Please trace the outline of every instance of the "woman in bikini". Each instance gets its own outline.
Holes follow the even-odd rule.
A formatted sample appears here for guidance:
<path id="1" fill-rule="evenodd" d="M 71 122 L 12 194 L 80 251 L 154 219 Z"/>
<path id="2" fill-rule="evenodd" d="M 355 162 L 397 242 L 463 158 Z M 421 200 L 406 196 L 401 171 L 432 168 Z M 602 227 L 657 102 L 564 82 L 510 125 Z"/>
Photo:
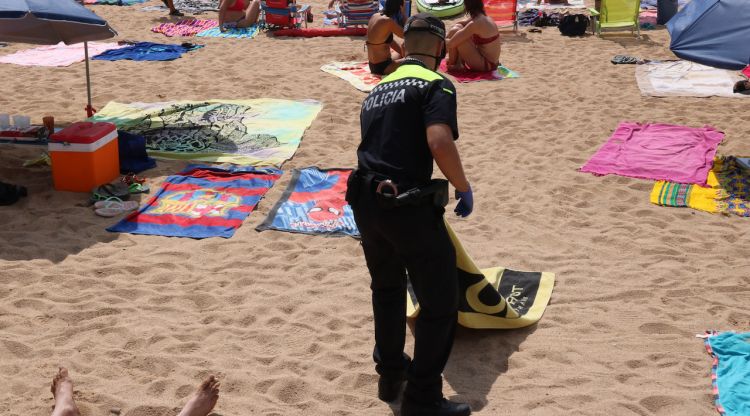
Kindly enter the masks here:
<path id="1" fill-rule="evenodd" d="M 366 44 L 368 56 L 369 66 L 371 73 L 378 75 L 386 75 L 395 71 L 399 66 L 403 56 L 403 45 L 393 39 L 395 35 L 403 39 L 403 24 L 402 20 L 405 15 L 404 8 L 404 0 L 386 0 L 384 10 L 371 16 L 368 23 L 367 39 Z"/>
<path id="2" fill-rule="evenodd" d="M 227 23 L 234 23 L 235 27 L 240 28 L 249 27 L 257 22 L 260 12 L 260 0 L 221 0 L 219 11 L 219 28 L 223 33 L 226 29 L 224 25 Z"/>
<path id="3" fill-rule="evenodd" d="M 493 70 L 498 67 L 501 48 L 501 42 L 497 26 L 493 20 L 486 15 L 482 0 L 464 0 L 466 11 L 469 17 L 453 26 L 448 33 L 446 41 L 448 52 L 448 69 L 453 70 L 466 70 L 482 72 Z"/>

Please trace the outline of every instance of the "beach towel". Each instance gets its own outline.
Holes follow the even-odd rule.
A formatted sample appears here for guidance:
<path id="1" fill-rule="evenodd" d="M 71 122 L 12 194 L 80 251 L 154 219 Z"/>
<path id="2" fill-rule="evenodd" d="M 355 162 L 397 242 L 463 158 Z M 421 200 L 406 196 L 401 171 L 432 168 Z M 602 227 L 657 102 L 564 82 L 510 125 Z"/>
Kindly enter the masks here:
<path id="1" fill-rule="evenodd" d="M 723 140 L 724 134 L 709 126 L 698 128 L 666 124 L 644 124 L 629 122 L 621 122 L 609 139 L 579 171 L 600 175 L 615 174 L 628 177 L 694 184 L 705 186 L 708 174 L 712 166 L 718 144 Z"/>
<path id="2" fill-rule="evenodd" d="M 27 49 L 11 54 L 0 57 L 0 63 L 6 63 L 27 66 L 38 66 L 55 67 L 68 66 L 74 63 L 83 61 L 85 58 L 84 43 L 79 43 L 71 45 L 66 45 L 62 42 L 56 45 L 42 46 L 31 49 Z M 100 54 L 108 50 L 121 48 L 125 46 L 114 43 L 88 42 L 88 50 L 90 56 Z"/>
<path id="3" fill-rule="evenodd" d="M 567 2 L 562 4 L 537 4 L 537 0 L 518 0 L 518 10 L 533 8 L 546 10 L 553 9 L 584 9 L 586 8 L 584 0 L 567 0 Z"/>
<path id="4" fill-rule="evenodd" d="M 711 373 L 712 391 L 714 395 L 716 408 L 721 415 L 730 416 L 745 416 L 750 415 L 750 333 L 718 332 L 714 331 L 707 333 L 704 340 L 706 350 L 713 359 Z"/>
<path id="5" fill-rule="evenodd" d="M 690 184 L 684 184 L 665 181 L 656 181 L 650 196 L 650 201 L 657 205 L 672 207 L 687 207 L 698 210 L 713 213 L 732 214 L 744 217 L 750 217 L 750 173 L 738 165 L 734 156 L 716 157 L 707 179 L 708 188 Z"/>
<path id="6" fill-rule="evenodd" d="M 93 1 L 86 1 L 85 4 L 106 5 L 129 6 L 146 2 L 148 0 L 95 0 Z"/>
<path id="7" fill-rule="evenodd" d="M 177 9 L 191 14 L 200 14 L 207 11 L 219 11 L 219 0 L 174 0 L 173 3 Z"/>
<path id="8" fill-rule="evenodd" d="M 224 33 L 217 27 L 202 31 L 196 34 L 197 37 L 209 37 L 226 38 L 249 39 L 253 38 L 259 33 L 258 25 L 254 25 L 244 28 L 225 28 Z"/>
<path id="9" fill-rule="evenodd" d="M 309 167 L 299 170 L 294 169 L 292 179 L 280 200 L 273 208 L 264 222 L 255 229 L 259 231 L 268 230 L 275 230 L 311 234 L 318 234 L 332 236 L 358 236 L 359 234 L 350 205 L 345 200 L 346 183 L 352 169 L 320 169 L 316 167 Z"/>
<path id="10" fill-rule="evenodd" d="M 186 19 L 187 20 L 182 20 L 175 23 L 162 23 L 152 28 L 151 31 L 157 33 L 161 33 L 168 37 L 181 36 L 185 37 L 192 36 L 204 31 L 218 26 L 218 21 L 214 20 Z"/>
<path id="11" fill-rule="evenodd" d="M 462 83 L 481 81 L 490 81 L 501 80 L 507 78 L 517 78 L 521 76 L 518 73 L 500 65 L 496 70 L 484 72 L 468 71 L 470 70 L 460 71 L 448 71 L 446 62 L 442 61 L 439 68 L 440 72 L 446 73 L 456 79 L 457 82 Z"/>
<path id="12" fill-rule="evenodd" d="M 230 238 L 282 173 L 278 169 L 231 165 L 220 166 L 190 165 L 180 173 L 168 177 L 154 196 L 137 211 L 129 215 L 106 230 L 113 232 L 181 237 L 199 238 L 217 237 Z"/>
<path id="13" fill-rule="evenodd" d="M 674 96 L 703 97 L 713 96 L 739 98 L 747 98 L 747 95 L 733 93 L 733 87 L 736 82 L 742 79 L 741 75 L 734 71 L 715 68 L 688 61 L 654 61 L 636 66 L 635 71 L 637 83 L 642 95 L 663 97 Z"/>
<path id="14" fill-rule="evenodd" d="M 338 77 L 348 82 L 357 89 L 364 92 L 369 92 L 380 82 L 381 77 L 371 73 L 367 62 L 332 62 L 321 67 L 322 71 Z"/>
<path id="15" fill-rule="evenodd" d="M 146 61 L 167 61 L 179 58 L 185 53 L 203 47 L 203 45 L 195 45 L 187 43 L 179 44 L 161 44 L 149 42 L 140 42 L 132 45 L 117 49 L 108 50 L 91 58 L 94 60 L 103 60 L 112 61 L 123 60 Z"/>
<path id="16" fill-rule="evenodd" d="M 322 37 L 345 36 L 367 36 L 367 28 L 355 27 L 346 27 L 344 28 L 299 28 L 281 29 L 270 32 L 275 36 L 300 37 Z"/>
<path id="17" fill-rule="evenodd" d="M 227 162 L 257 166 L 280 166 L 295 153 L 305 131 L 322 107 L 321 102 L 310 100 L 297 101 L 274 99 L 180 101 L 156 103 L 136 103 L 126 104 L 111 102 L 94 115 L 90 120 L 112 122 L 122 130 L 145 137 L 150 155 L 154 157 L 219 162 Z"/>
<path id="18" fill-rule="evenodd" d="M 139 9 L 141 11 L 148 12 L 155 11 L 162 12 L 170 10 L 166 6 L 162 5 L 154 5 L 152 6 L 146 6 Z"/>
<path id="19" fill-rule="evenodd" d="M 480 270 L 466 252 L 446 220 L 446 227 L 456 251 L 459 286 L 459 302 L 458 323 L 465 327 L 480 329 L 509 329 L 526 327 L 539 321 L 551 297 L 555 278 L 554 273 L 544 272 L 520 272 L 500 267 L 496 267 Z M 414 317 L 419 313 L 419 306 L 410 284 L 407 291 L 407 316 Z"/>

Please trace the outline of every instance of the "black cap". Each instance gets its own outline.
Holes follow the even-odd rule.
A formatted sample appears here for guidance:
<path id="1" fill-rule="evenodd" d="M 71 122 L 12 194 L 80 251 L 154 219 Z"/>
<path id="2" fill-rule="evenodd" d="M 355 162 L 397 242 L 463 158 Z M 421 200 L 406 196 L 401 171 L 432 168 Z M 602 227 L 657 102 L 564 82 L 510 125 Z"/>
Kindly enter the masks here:
<path id="1" fill-rule="evenodd" d="M 440 19 L 429 13 L 422 12 L 411 16 L 407 21 L 404 27 L 404 34 L 408 33 L 411 31 L 424 31 L 429 32 L 445 40 L 445 36 L 446 32 L 444 23 Z"/>

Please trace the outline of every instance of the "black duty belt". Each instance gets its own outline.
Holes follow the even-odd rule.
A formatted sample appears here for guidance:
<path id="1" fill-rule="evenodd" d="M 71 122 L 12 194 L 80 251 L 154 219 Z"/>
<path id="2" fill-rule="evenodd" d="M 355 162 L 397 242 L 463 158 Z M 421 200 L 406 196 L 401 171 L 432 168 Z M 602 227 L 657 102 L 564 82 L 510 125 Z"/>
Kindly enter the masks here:
<path id="1" fill-rule="evenodd" d="M 430 202 L 436 206 L 445 207 L 448 202 L 448 181 L 441 179 L 432 179 L 428 183 L 421 185 L 406 184 L 396 182 L 378 173 L 355 170 L 352 174 L 354 183 L 350 184 L 357 187 L 361 191 L 370 192 L 374 192 L 379 205 L 384 208 L 391 208 L 412 205 L 418 205 Z"/>

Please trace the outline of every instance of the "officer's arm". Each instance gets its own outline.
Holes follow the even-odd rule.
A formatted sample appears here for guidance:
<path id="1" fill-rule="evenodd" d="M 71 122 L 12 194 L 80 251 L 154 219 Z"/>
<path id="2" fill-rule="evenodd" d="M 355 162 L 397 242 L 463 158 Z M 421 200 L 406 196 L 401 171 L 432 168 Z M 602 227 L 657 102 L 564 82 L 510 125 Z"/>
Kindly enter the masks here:
<path id="1" fill-rule="evenodd" d="M 440 170 L 454 187 L 460 192 L 465 192 L 469 190 L 469 183 L 464 173 L 459 154 L 454 142 L 452 130 L 448 124 L 439 123 L 429 125 L 426 130 L 428 146 Z"/>

